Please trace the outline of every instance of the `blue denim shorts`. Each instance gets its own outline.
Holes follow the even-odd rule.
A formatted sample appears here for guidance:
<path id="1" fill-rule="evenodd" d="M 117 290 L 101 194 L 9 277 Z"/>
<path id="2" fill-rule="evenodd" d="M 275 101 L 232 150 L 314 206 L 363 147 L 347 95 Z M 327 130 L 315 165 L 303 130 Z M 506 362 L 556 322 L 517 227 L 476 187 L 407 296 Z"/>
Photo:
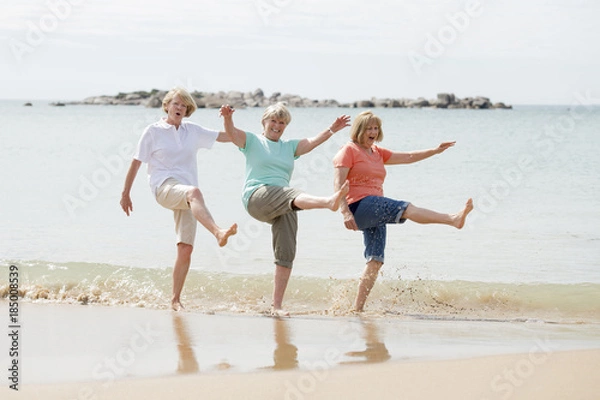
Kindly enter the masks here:
<path id="1" fill-rule="evenodd" d="M 402 218 L 404 212 L 410 203 L 405 201 L 400 201 L 384 197 L 376 196 L 368 196 L 360 200 L 349 205 L 349 209 L 353 213 L 357 226 L 363 233 L 365 249 L 364 254 L 367 262 L 374 260 L 383 263 L 386 240 L 386 224 L 394 224 L 403 223 L 407 220 Z"/>

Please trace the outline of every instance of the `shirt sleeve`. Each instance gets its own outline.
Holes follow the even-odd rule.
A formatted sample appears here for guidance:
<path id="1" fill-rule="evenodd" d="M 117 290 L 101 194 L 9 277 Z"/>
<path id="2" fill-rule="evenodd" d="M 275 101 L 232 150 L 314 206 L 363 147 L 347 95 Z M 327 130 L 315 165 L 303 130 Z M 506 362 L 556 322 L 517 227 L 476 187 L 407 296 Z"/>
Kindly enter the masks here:
<path id="1" fill-rule="evenodd" d="M 239 150 L 240 151 L 245 154 L 248 150 L 250 146 L 251 148 L 253 143 L 256 139 L 255 134 L 254 134 L 250 132 L 245 132 L 246 136 L 246 140 L 245 147 L 243 148 L 238 148 Z"/>
<path id="2" fill-rule="evenodd" d="M 197 141 L 197 147 L 200 148 L 211 149 L 215 142 L 219 134 L 219 131 L 214 130 L 202 127 L 202 126 L 193 124 L 194 129 L 198 136 Z"/>
<path id="3" fill-rule="evenodd" d="M 296 160 L 302 156 L 297 156 L 296 153 L 297 148 L 300 141 L 300 139 L 290 139 L 289 142 L 292 149 L 292 155 L 293 153 L 294 160 Z"/>
<path id="4" fill-rule="evenodd" d="M 133 158 L 142 162 L 148 163 L 152 154 L 153 148 L 153 140 L 150 127 L 149 125 L 144 131 L 141 136 L 139 141 L 135 152 Z"/>
<path id="5" fill-rule="evenodd" d="M 333 163 L 334 167 L 338 168 L 339 167 L 352 168 L 354 163 L 354 159 L 352 151 L 348 145 L 344 145 L 333 158 Z"/>
<path id="6" fill-rule="evenodd" d="M 392 151 L 381 147 L 375 146 L 381 155 L 383 160 L 384 164 L 389 160 L 393 153 Z"/>

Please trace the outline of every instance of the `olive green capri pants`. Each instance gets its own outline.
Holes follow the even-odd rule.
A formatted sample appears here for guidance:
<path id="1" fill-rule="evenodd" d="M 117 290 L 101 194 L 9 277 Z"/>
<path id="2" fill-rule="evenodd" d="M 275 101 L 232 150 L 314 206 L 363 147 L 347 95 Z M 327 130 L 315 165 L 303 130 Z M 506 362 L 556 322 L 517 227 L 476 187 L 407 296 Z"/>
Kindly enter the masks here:
<path id="1" fill-rule="evenodd" d="M 248 200 L 247 211 L 254 219 L 271 224 L 272 238 L 272 244 L 274 256 L 274 263 L 288 268 L 292 268 L 296 253 L 298 220 L 297 215 L 298 208 L 293 206 L 293 202 L 296 197 L 302 193 L 301 191 L 290 187 L 270 186 L 265 185 L 256 189 Z"/>

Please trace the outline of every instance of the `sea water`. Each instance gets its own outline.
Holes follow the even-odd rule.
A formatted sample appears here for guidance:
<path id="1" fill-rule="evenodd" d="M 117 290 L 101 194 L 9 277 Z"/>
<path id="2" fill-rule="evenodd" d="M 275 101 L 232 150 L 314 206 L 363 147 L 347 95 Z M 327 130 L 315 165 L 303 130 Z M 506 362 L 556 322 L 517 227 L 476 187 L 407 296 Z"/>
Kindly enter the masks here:
<path id="1" fill-rule="evenodd" d="M 384 188 L 385 195 L 440 212 L 458 212 L 470 196 L 476 205 L 463 230 L 440 225 L 421 225 L 411 222 L 388 228 L 385 264 L 366 308 L 394 315 L 442 315 L 600 321 L 600 108 L 576 103 L 569 106 L 516 106 L 510 110 L 373 109 L 383 120 L 383 147 L 402 152 L 435 147 L 443 141 L 456 141 L 456 147 L 416 164 L 389 166 Z M 51 106 L 44 101 L 25 108 L 22 101 L 0 101 L 0 126 L 2 193 L 0 200 L 0 261 L 6 278 L 0 276 L 0 295 L 7 297 L 8 265 L 19 266 L 21 290 L 25 300 L 135 305 L 162 308 L 168 304 L 176 248 L 172 213 L 154 202 L 143 165 L 132 188 L 133 212 L 128 218 L 118 204 L 132 153 L 144 127 L 163 116 L 162 110 L 133 106 Z M 198 152 L 199 185 L 215 221 L 222 226 L 238 223 L 238 233 L 221 249 L 212 236 L 199 225 L 190 273 L 184 289 L 184 303 L 201 310 L 260 312 L 269 307 L 273 268 L 270 227 L 249 217 L 240 202 L 244 171 L 244 156 L 232 143 L 216 143 L 212 149 Z M 285 302 L 298 312 L 336 314 L 349 309 L 364 265 L 362 234 L 344 228 L 341 214 L 323 210 L 300 211 L 297 256 Z M 324 196 L 333 193 L 333 156 L 349 138 L 349 127 L 296 161 L 292 185 L 311 194 Z M 284 135 L 288 138 L 307 138 L 326 130 L 338 115 L 356 116 L 362 109 L 326 108 L 296 108 Z M 233 118 L 238 128 L 261 134 L 261 108 L 237 109 Z M 189 120 L 210 128 L 222 129 L 223 123 L 215 109 L 198 109 Z"/>

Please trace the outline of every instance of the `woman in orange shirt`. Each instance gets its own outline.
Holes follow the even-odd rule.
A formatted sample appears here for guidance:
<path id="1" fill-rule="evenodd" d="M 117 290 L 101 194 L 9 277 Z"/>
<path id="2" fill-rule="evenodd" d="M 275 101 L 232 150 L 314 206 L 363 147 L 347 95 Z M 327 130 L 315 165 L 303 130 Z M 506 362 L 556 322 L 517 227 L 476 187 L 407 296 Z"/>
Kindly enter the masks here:
<path id="1" fill-rule="evenodd" d="M 347 143 L 336 155 L 333 161 L 335 169 L 335 187 L 337 191 L 348 179 L 350 188 L 345 200 L 340 206 L 346 228 L 353 230 L 362 230 L 364 239 L 366 266 L 360 281 L 354 307 L 354 311 L 362 311 L 368 295 L 374 284 L 384 260 L 384 253 L 386 238 L 386 224 L 397 223 L 404 223 L 407 219 L 422 224 L 434 223 L 450 225 L 459 229 L 463 227 L 467 216 L 473 209 L 472 199 L 468 199 L 464 208 L 456 214 L 444 214 L 418 207 L 408 202 L 383 197 L 383 184 L 386 174 L 385 165 L 406 164 L 413 163 L 443 152 L 453 146 L 456 142 L 445 142 L 433 149 L 405 152 L 396 152 L 374 145 L 384 139 L 381 127 L 381 119 L 370 111 L 366 111 L 359 114 L 352 124 L 351 133 L 351 142 Z"/>

